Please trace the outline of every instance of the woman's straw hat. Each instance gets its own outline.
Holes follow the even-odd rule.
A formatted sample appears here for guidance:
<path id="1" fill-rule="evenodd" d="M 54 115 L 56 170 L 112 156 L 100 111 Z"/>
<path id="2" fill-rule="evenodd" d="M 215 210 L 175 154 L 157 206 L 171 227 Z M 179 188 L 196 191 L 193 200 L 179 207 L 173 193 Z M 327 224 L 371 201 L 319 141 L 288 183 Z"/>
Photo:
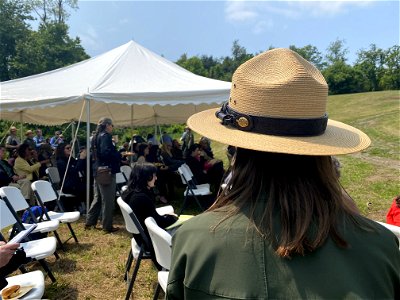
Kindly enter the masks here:
<path id="1" fill-rule="evenodd" d="M 189 127 L 200 134 L 222 143 L 244 148 L 261 151 L 303 155 L 334 155 L 351 153 L 360 151 L 370 146 L 370 140 L 366 134 L 353 127 L 337 121 L 329 120 L 326 111 L 328 88 L 326 81 L 320 72 L 312 65 L 295 52 L 288 49 L 274 49 L 263 53 L 251 59 L 240 66 L 233 75 L 232 84 L 229 100 L 219 110 L 213 109 L 204 111 L 191 116 L 187 122 Z"/>

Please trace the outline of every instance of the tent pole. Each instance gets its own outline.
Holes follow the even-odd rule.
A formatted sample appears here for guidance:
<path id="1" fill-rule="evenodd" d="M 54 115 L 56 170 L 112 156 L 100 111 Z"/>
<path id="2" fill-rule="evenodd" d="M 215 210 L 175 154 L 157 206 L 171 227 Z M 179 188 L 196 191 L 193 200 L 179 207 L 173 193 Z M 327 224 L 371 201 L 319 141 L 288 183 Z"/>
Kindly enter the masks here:
<path id="1" fill-rule="evenodd" d="M 75 141 L 75 122 L 73 121 L 70 123 L 72 124 L 71 127 L 71 140 L 74 141 Z M 74 146 L 74 149 L 72 149 L 72 156 L 75 157 L 76 151 Z"/>
<path id="2" fill-rule="evenodd" d="M 23 111 L 20 111 L 20 140 L 22 144 L 23 140 L 23 113 L 22 115 Z"/>
<path id="3" fill-rule="evenodd" d="M 87 213 L 89 211 L 90 199 L 90 190 L 91 174 L 90 169 L 91 165 L 90 144 L 90 133 L 91 135 L 90 128 L 90 100 L 84 97 L 84 101 L 86 101 L 86 123 L 87 121 L 86 128 L 86 151 L 87 155 L 86 160 L 86 209 Z"/>

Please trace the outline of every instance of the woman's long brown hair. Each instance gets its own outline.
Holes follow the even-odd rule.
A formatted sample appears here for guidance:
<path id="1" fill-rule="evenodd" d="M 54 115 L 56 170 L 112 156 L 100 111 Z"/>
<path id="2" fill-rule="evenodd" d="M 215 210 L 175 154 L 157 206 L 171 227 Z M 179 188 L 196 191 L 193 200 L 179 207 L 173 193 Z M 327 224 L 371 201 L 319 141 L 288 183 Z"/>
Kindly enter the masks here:
<path id="1" fill-rule="evenodd" d="M 357 223 L 358 213 L 355 204 L 340 186 L 335 169 L 330 156 L 303 156 L 263 152 L 237 148 L 232 169 L 233 174 L 227 188 L 221 193 L 209 211 L 224 211 L 224 216 L 214 228 L 229 218 L 244 210 L 248 212 L 250 220 L 260 234 L 271 242 L 279 256 L 288 258 L 295 254 L 303 255 L 321 246 L 329 236 L 341 247 L 346 247 L 347 243 L 341 236 L 337 228 L 337 223 L 339 216 L 348 217 Z M 257 211 L 257 205 L 260 201 L 265 202 L 263 211 Z M 280 225 L 274 227 L 274 221 Z"/>

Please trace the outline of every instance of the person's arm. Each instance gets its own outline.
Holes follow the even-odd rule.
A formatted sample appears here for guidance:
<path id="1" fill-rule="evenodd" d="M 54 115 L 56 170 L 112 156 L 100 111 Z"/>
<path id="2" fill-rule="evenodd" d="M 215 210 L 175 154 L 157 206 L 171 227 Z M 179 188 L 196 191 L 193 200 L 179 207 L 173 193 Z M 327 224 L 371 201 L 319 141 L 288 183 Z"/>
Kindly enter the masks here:
<path id="1" fill-rule="evenodd" d="M 15 162 L 15 164 L 14 168 L 18 174 L 20 170 L 21 171 L 29 174 L 39 170 L 40 166 L 41 166 L 41 162 L 38 162 L 32 165 L 28 165 L 30 164 L 25 160 L 21 158 L 17 158 Z"/>

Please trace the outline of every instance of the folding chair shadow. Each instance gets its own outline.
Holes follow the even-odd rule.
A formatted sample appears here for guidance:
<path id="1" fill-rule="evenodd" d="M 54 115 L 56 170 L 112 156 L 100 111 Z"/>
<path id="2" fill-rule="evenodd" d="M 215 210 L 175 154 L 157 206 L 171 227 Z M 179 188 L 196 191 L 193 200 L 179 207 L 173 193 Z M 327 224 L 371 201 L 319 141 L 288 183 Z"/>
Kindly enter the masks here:
<path id="1" fill-rule="evenodd" d="M 78 240 L 72 227 L 71 223 L 78 221 L 80 217 L 80 212 L 76 211 L 72 212 L 64 212 L 61 204 L 50 182 L 39 180 L 32 183 L 32 188 L 39 204 L 42 208 L 44 213 L 45 220 L 57 220 L 62 223 L 64 223 L 68 226 L 71 236 L 64 243 L 73 238 L 77 244 Z M 56 201 L 58 207 L 60 212 L 51 211 L 47 211 L 45 207 L 45 202 Z"/>

